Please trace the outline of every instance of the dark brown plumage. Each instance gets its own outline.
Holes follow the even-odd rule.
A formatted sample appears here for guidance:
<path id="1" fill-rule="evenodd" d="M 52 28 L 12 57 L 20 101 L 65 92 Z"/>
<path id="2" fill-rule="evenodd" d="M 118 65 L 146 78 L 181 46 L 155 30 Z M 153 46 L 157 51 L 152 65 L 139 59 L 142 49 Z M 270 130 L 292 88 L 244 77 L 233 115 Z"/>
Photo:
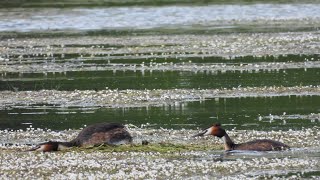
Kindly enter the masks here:
<path id="1" fill-rule="evenodd" d="M 99 145 L 104 144 L 114 145 L 123 144 L 127 144 L 132 142 L 132 137 L 129 133 L 124 126 L 118 123 L 101 123 L 97 124 L 91 125 L 85 128 L 80 132 L 76 138 L 69 142 L 59 142 L 51 141 L 42 143 L 31 149 L 28 151 L 42 151 L 46 152 L 51 151 L 56 151 L 64 149 L 71 147 L 82 147 Z"/>
<path id="2" fill-rule="evenodd" d="M 223 138 L 224 142 L 225 150 L 239 150 L 260 151 L 273 151 L 289 149 L 290 148 L 289 146 L 285 144 L 280 142 L 267 139 L 262 139 L 250 141 L 245 143 L 235 144 L 231 139 L 226 132 L 221 126 L 220 124 L 214 124 L 213 126 L 207 129 L 200 133 L 193 136 L 193 137 L 207 135 L 211 135 L 216 136 L 220 138 Z"/>

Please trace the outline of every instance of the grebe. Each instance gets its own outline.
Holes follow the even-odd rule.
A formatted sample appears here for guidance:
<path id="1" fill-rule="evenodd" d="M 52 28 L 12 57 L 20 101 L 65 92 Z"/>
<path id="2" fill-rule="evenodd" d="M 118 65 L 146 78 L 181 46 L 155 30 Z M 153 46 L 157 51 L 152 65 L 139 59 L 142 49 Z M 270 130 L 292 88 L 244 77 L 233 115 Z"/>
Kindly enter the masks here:
<path id="1" fill-rule="evenodd" d="M 207 135 L 211 135 L 216 136 L 220 138 L 223 138 L 224 143 L 224 147 L 226 151 L 235 150 L 240 150 L 259 151 L 273 151 L 289 149 L 290 148 L 289 146 L 285 144 L 280 142 L 267 139 L 255 140 L 244 143 L 239 144 L 235 144 L 231 139 L 223 128 L 221 128 L 221 124 L 217 123 L 218 124 L 215 124 L 211 127 L 198 134 L 197 134 L 192 137 Z"/>
<path id="2" fill-rule="evenodd" d="M 124 144 L 128 144 L 132 142 L 132 137 L 123 125 L 116 123 L 101 123 L 95 124 L 89 126 L 85 128 L 80 132 L 76 138 L 69 142 L 60 142 L 50 141 L 39 144 L 35 147 L 27 151 L 41 151 L 46 152 L 53 151 L 57 151 L 65 149 L 72 147 L 82 147 L 98 145 L 104 144 L 115 145 Z"/>

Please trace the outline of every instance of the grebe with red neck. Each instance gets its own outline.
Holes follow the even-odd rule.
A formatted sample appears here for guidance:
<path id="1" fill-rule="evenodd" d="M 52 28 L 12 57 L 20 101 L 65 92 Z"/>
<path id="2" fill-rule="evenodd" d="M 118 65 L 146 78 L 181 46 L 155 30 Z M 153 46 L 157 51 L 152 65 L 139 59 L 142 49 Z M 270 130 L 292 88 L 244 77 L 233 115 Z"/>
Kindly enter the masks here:
<path id="1" fill-rule="evenodd" d="M 125 127 L 126 126 L 116 123 L 101 123 L 97 124 L 94 124 L 85 128 L 80 132 L 76 138 L 68 142 L 64 142 L 50 141 L 39 144 L 33 148 L 27 151 L 41 151 L 46 152 L 63 150 L 72 147 L 83 147 L 99 145 L 106 144 L 110 145 L 129 144 L 132 142 L 132 137 Z"/>
<path id="2" fill-rule="evenodd" d="M 223 139 L 224 143 L 224 148 L 226 151 L 235 150 L 239 150 L 258 151 L 276 151 L 288 149 L 290 148 L 289 146 L 283 143 L 277 141 L 266 139 L 261 139 L 250 141 L 245 143 L 235 144 L 223 128 L 221 128 L 221 124 L 217 123 L 218 124 L 215 124 L 211 127 L 193 136 L 194 137 L 208 135 L 212 135 Z"/>

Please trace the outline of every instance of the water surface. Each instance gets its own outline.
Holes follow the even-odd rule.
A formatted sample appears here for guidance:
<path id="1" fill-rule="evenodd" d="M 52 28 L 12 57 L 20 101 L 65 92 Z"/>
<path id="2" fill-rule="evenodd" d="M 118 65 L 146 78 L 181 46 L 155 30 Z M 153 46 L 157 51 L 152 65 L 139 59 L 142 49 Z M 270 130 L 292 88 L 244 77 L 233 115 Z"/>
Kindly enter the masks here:
<path id="1" fill-rule="evenodd" d="M 101 8 L 74 8 L 54 9 L 56 8 L 29 9 L 20 8 L 14 9 L 1 9 L 0 14 L 0 31 L 28 31 L 69 30 L 73 29 L 78 30 L 120 29 L 129 29 L 176 28 L 194 28 L 196 26 L 207 29 L 233 28 L 242 22 L 257 23 L 263 24 L 267 22 L 271 23 L 280 21 L 284 23 L 294 20 L 307 20 L 319 24 L 320 12 L 319 14 L 320 4 L 244 4 L 242 5 L 219 5 L 197 6 L 174 6 L 152 7 L 123 7 Z M 311 25 L 305 25 L 307 28 Z"/>
<path id="2" fill-rule="evenodd" d="M 0 116 L 2 120 L 0 124 L 0 129 L 11 129 L 15 130 L 28 128 L 31 125 L 37 128 L 46 128 L 56 130 L 70 129 L 84 127 L 82 126 L 100 122 L 119 122 L 132 124 L 139 126 L 142 124 L 150 124 L 155 128 L 161 127 L 178 129 L 185 128 L 190 129 L 201 128 L 205 128 L 216 122 L 222 123 L 228 129 L 236 128 L 241 129 L 271 130 L 287 130 L 291 129 L 296 130 L 320 125 L 320 96 L 282 96 L 277 97 L 253 98 L 254 97 L 241 98 L 222 98 L 210 99 L 200 102 L 199 101 L 191 102 L 178 103 L 174 105 L 165 105 L 158 107 L 107 108 L 93 107 L 62 107 L 48 104 L 24 106 L 17 105 L 12 107 L 0 110 Z"/>
<path id="3" fill-rule="evenodd" d="M 186 6 L 145 6 L 103 7 L 43 8 L 7 8 L 0 8 L 0 86 L 0 170 L 4 178 L 41 178 L 64 179 L 90 177 L 105 179 L 123 179 L 138 178 L 145 179 L 192 178 L 196 179 L 229 178 L 242 179 L 255 178 L 311 178 L 318 179 L 319 173 L 320 79 L 319 62 L 320 46 L 320 5 L 316 3 L 287 3 L 281 4 L 230 4 Z M 127 124 L 135 138 L 135 143 L 140 143 L 141 139 L 148 139 L 152 143 L 199 144 L 205 147 L 216 146 L 220 141 L 213 137 L 190 138 L 192 134 L 219 121 L 237 143 L 259 138 L 268 138 L 284 142 L 292 146 L 292 151 L 278 152 L 234 152 L 225 155 L 222 150 L 208 151 L 168 152 L 163 154 L 156 152 L 135 152 L 71 151 L 49 154 L 19 152 L 25 146 L 49 140 L 72 140 L 83 126 L 100 122 L 116 122 Z M 2 143 L 17 145 L 17 147 L 1 145 Z M 211 93 L 206 99 L 205 91 Z"/>

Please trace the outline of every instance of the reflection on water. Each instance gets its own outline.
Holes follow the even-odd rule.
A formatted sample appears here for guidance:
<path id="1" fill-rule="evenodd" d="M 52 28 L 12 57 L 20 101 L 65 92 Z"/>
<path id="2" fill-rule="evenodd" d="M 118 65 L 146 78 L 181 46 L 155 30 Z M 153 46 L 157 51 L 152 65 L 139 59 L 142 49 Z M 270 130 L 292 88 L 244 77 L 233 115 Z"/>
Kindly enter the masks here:
<path id="1" fill-rule="evenodd" d="M 47 139 L 67 139 L 76 132 L 70 131 L 63 135 L 64 129 L 78 129 L 86 125 L 102 122 L 118 122 L 147 128 L 136 128 L 133 132 L 136 136 L 170 142 L 179 144 L 181 140 L 189 144 L 196 142 L 213 143 L 217 138 L 190 139 L 191 132 L 207 127 L 215 122 L 220 122 L 231 134 L 235 129 L 240 131 L 232 135 L 236 142 L 241 142 L 245 139 L 260 138 L 272 135 L 272 139 L 278 139 L 281 132 L 287 132 L 286 140 L 293 147 L 290 151 L 276 152 L 232 152 L 226 155 L 221 151 L 192 151 L 166 154 L 126 152 L 122 153 L 109 153 L 77 151 L 42 157 L 42 153 L 35 154 L 39 158 L 7 149 L 1 152 L 4 161 L 0 161 L 1 169 L 6 169 L 10 160 L 12 166 L 2 172 L 14 178 L 26 177 L 25 169 L 31 169 L 29 176 L 76 178 L 78 173 L 83 176 L 83 166 L 89 172 L 94 171 L 93 176 L 101 179 L 124 178 L 138 178 L 137 173 L 151 172 L 152 176 L 140 176 L 151 179 L 173 177 L 185 177 L 197 179 L 228 178 L 242 179 L 255 178 L 316 178 L 320 176 L 319 167 L 319 137 L 318 128 L 320 124 L 320 95 L 301 96 L 277 94 L 273 97 L 237 97 L 237 91 L 231 98 L 200 99 L 199 101 L 173 103 L 169 105 L 147 106 L 139 104 L 135 107 L 114 108 L 100 107 L 92 103 L 77 103 L 78 107 L 51 102 L 44 104 L 46 96 L 40 96 L 38 104 L 24 96 L 25 91 L 36 91 L 44 89 L 67 90 L 76 90 L 133 89 L 182 89 L 193 90 L 258 87 L 265 87 L 271 93 L 281 93 L 282 87 L 319 86 L 319 38 L 317 33 L 320 22 L 320 4 L 260 4 L 187 6 L 84 8 L 13 8 L 0 10 L 0 33 L 14 38 L 0 41 L 4 48 L 0 48 L 0 90 L 2 94 L 0 113 L 0 130 L 6 129 L 19 131 L 2 131 L 1 141 L 10 143 L 19 142 L 41 142 L 38 138 Z M 194 32 L 245 32 L 229 36 L 211 35 L 205 37 Z M 54 167 L 65 167 L 66 162 L 79 165 L 71 167 L 72 172 L 48 167 L 48 159 Z M 314 32 L 282 33 L 268 33 L 275 30 L 283 32 L 304 30 L 317 30 Z M 15 103 L 9 103 L 4 91 L 10 90 Z M 117 39 L 97 35 L 113 35 L 118 31 L 124 36 Z M 147 33 L 148 37 L 131 36 L 139 31 Z M 176 29 L 185 36 L 175 37 L 170 35 Z M 44 40 L 40 35 L 47 31 L 50 37 Z M 155 36 L 159 31 L 169 35 L 164 37 Z M 20 34 L 29 34 L 31 38 L 24 40 Z M 116 93 L 111 97 L 116 99 L 122 93 Z M 80 36 L 69 38 L 74 34 L 80 31 Z M 168 64 L 170 69 L 159 69 Z M 169 174 L 153 173 L 160 170 Z M 83 99 L 90 98 L 91 94 L 86 94 Z M 106 168 L 103 163 L 112 164 Z M 207 68 L 220 66 L 216 69 L 207 69 Z M 178 65 L 183 65 L 180 69 L 176 69 Z M 54 130 L 44 131 L 38 128 Z M 64 159 L 59 155 L 67 155 Z M 226 58 L 208 56 L 222 56 Z"/>
<path id="2" fill-rule="evenodd" d="M 91 90 L 102 90 L 107 87 L 110 89 L 151 89 L 196 88 L 206 89 L 242 87 L 285 86 L 295 86 L 318 85 L 319 81 L 319 71 L 316 67 L 315 69 L 293 69 L 274 71 L 262 71 L 250 72 L 246 71 L 204 72 L 155 71 L 85 71 L 61 73 L 4 73 L 0 78 L 0 90 L 35 90 L 46 89 L 69 90 L 77 89 L 82 90 L 90 89 Z"/>
<path id="3" fill-rule="evenodd" d="M 60 130 L 72 128 L 79 128 L 86 124 L 91 124 L 99 122 L 117 122 L 128 123 L 140 126 L 142 124 L 148 124 L 153 127 L 161 127 L 179 129 L 183 128 L 194 129 L 199 127 L 204 128 L 215 122 L 221 122 L 228 129 L 236 128 L 241 129 L 272 130 L 277 130 L 300 129 L 303 127 L 312 127 L 320 124 L 320 96 L 279 96 L 281 97 L 249 98 L 220 98 L 202 101 L 180 103 L 158 107 L 109 108 L 89 107 L 79 108 L 66 108 L 47 104 L 35 106 L 17 106 L 5 109 L 0 111 L 0 116 L 2 120 L 0 123 L 0 129 L 25 129 L 31 125 L 36 128 L 47 128 L 55 130 Z"/>
<path id="4" fill-rule="evenodd" d="M 270 159 L 275 158 L 282 158 L 290 156 L 290 157 L 295 158 L 303 156 L 312 157 L 319 157 L 319 154 L 317 154 L 319 150 L 319 149 L 318 149 L 310 147 L 306 148 L 292 148 L 288 150 L 282 151 L 254 151 L 236 150 L 224 152 L 221 156 L 225 160 L 236 160 L 240 158 L 243 160 L 249 160 L 253 158 L 259 157 L 270 158 Z"/>
<path id="5" fill-rule="evenodd" d="M 287 165 L 291 165 L 294 161 L 296 164 L 294 165 L 305 167 L 301 173 L 301 168 L 295 168 L 283 170 L 274 167 L 274 168 L 267 170 L 262 171 L 260 170 L 253 170 L 246 175 L 253 176 L 267 176 L 283 178 L 289 177 L 296 174 L 296 177 L 305 178 L 309 178 L 314 177 L 320 175 L 320 170 L 316 167 L 307 167 L 305 162 L 301 159 L 308 159 L 314 161 L 320 161 L 319 152 L 319 148 L 308 147 L 310 148 L 293 148 L 289 150 L 285 151 L 263 152 L 241 151 L 233 151 L 225 153 L 221 155 L 223 161 L 233 161 L 236 163 L 245 165 L 249 161 L 258 161 L 266 162 L 279 166 L 285 167 Z"/>
<path id="6" fill-rule="evenodd" d="M 101 29 L 143 29 L 176 26 L 198 26 L 214 28 L 228 27 L 232 28 L 232 24 L 244 21 L 254 22 L 257 21 L 264 21 L 295 20 L 299 19 L 308 20 L 315 20 L 320 17 L 319 8 L 320 10 L 320 4 L 254 4 L 244 5 L 229 5 L 189 6 L 141 7 L 123 7 L 101 8 L 80 8 L 70 9 L 66 8 L 62 9 L 3 9 L 0 13 L 0 31 L 21 31 L 44 30 L 61 30 L 76 29 L 80 30 Z"/>

